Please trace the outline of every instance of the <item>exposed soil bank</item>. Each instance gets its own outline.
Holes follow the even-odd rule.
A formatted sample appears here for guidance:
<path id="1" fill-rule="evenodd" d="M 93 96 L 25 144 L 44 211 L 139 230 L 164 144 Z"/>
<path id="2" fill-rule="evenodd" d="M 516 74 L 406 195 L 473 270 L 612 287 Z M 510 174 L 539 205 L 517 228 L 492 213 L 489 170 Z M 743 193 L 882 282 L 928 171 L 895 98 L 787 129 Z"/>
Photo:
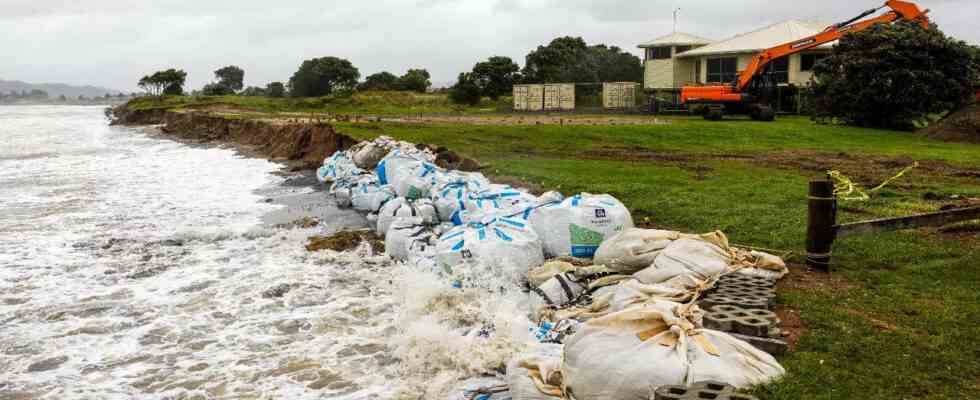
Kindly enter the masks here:
<path id="1" fill-rule="evenodd" d="M 325 158 L 338 151 L 347 149 L 359 142 L 355 139 L 335 131 L 332 125 L 321 121 L 245 119 L 213 114 L 209 111 L 129 110 L 125 104 L 114 109 L 112 125 L 163 125 L 161 129 L 164 133 L 183 139 L 206 143 L 213 142 L 232 144 L 247 152 L 276 161 L 287 162 L 294 170 L 314 169 L 320 166 Z M 442 167 L 470 171 L 480 170 L 479 164 L 473 160 L 464 158 L 445 148 L 423 145 L 419 145 L 430 148 L 436 155 L 436 164 Z"/>
<path id="2" fill-rule="evenodd" d="M 273 124 L 259 120 L 235 119 L 212 115 L 203 112 L 154 110 L 146 111 L 130 111 L 124 105 L 115 109 L 113 113 L 113 124 L 135 125 L 142 124 L 163 124 L 162 131 L 179 138 L 205 142 L 223 142 L 245 147 L 246 149 L 275 161 L 286 161 L 295 169 L 310 169 L 319 166 L 325 157 L 337 151 L 346 149 L 357 143 L 355 139 L 337 133 L 331 125 L 323 123 L 297 123 Z"/>

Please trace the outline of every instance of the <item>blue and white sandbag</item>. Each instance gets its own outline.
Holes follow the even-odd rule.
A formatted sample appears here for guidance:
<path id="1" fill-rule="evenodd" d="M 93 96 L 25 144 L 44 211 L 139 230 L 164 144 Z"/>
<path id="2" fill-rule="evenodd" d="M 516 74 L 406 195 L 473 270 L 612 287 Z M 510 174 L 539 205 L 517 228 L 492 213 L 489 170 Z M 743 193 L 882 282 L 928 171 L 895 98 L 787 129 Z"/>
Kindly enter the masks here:
<path id="1" fill-rule="evenodd" d="M 348 179 L 335 181 L 330 187 L 329 192 L 334 198 L 338 206 L 342 208 L 349 208 L 352 204 L 352 193 L 356 178 Z"/>
<path id="2" fill-rule="evenodd" d="M 491 185 L 491 187 L 476 194 L 472 194 L 462 202 L 463 207 L 455 211 L 449 220 L 457 225 L 463 225 L 492 216 L 502 216 L 506 217 L 521 216 L 529 208 L 533 208 L 537 202 L 537 198 L 529 193 L 504 185 Z"/>
<path id="3" fill-rule="evenodd" d="M 517 219 L 500 217 L 489 217 L 479 222 L 473 222 L 454 228 L 441 236 L 436 247 L 436 260 L 442 270 L 451 276 L 463 276 L 475 270 L 515 281 L 521 280 L 531 268 L 537 267 L 545 262 L 541 242 L 538 237 L 525 221 Z"/>
<path id="4" fill-rule="evenodd" d="M 434 205 L 430 199 L 419 199 L 415 200 L 398 197 L 387 202 L 382 206 L 378 214 L 376 231 L 380 236 L 384 236 L 393 222 L 399 219 L 410 218 L 414 220 L 418 220 L 420 224 L 434 225 L 439 222 Z"/>
<path id="5" fill-rule="evenodd" d="M 430 163 L 434 162 L 434 157 L 431 153 L 419 150 L 415 151 L 410 151 L 400 148 L 392 151 L 383 159 L 378 163 L 375 172 L 382 184 L 393 184 L 397 179 L 397 174 L 406 173 L 406 170 L 411 168 L 422 162 L 426 162 Z"/>
<path id="6" fill-rule="evenodd" d="M 411 218 L 405 219 L 404 218 L 393 221 L 385 236 L 385 248 L 388 255 L 395 260 L 400 261 L 407 261 L 417 256 L 423 256 L 432 257 L 433 251 L 430 247 L 437 239 L 431 227 L 422 223 L 420 219 Z"/>
<path id="7" fill-rule="evenodd" d="M 338 151 L 324 161 L 323 165 L 317 170 L 317 179 L 322 183 L 331 183 L 338 180 L 348 179 L 366 173 L 366 172 L 358 168 L 347 156 L 344 152 Z"/>
<path id="8" fill-rule="evenodd" d="M 528 210 L 524 215 L 542 241 L 545 253 L 550 257 L 570 256 L 580 258 L 592 258 L 603 241 L 619 232 L 634 227 L 630 212 L 621 202 L 609 194 L 597 195 L 585 193 L 564 199 L 562 202 L 549 204 Z"/>
<path id="9" fill-rule="evenodd" d="M 388 201 L 397 197 L 393 189 L 388 185 L 381 185 L 373 175 L 357 180 L 351 190 L 351 196 L 353 208 L 357 210 L 371 213 L 376 212 Z"/>
<path id="10" fill-rule="evenodd" d="M 410 199 L 414 199 L 429 198 L 431 190 L 434 184 L 434 179 L 439 169 L 436 165 L 428 162 L 418 161 L 419 162 L 405 164 L 396 173 L 392 174 L 393 180 L 391 184 L 399 196 Z"/>

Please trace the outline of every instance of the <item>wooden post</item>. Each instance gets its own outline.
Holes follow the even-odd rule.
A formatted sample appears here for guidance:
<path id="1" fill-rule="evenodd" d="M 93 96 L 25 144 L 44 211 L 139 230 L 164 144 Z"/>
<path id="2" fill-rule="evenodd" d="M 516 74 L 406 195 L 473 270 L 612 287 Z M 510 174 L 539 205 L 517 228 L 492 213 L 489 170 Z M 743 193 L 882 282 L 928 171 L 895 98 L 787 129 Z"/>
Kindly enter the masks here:
<path id="1" fill-rule="evenodd" d="M 830 181 L 823 180 L 819 181 L 811 181 L 809 185 L 808 210 L 808 221 L 806 245 L 806 262 L 808 266 L 824 271 L 829 272 L 832 247 L 835 237 L 837 203 L 834 194 L 834 184 Z"/>

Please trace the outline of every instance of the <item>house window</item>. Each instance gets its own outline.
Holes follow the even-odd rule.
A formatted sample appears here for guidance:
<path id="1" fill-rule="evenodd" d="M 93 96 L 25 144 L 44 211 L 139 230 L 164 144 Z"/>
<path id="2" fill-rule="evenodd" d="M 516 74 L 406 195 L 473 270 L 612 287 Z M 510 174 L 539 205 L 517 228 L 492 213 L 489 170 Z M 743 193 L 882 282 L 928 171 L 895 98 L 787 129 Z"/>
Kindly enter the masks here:
<path id="1" fill-rule="evenodd" d="M 789 79 L 789 57 L 782 57 L 773 61 L 766 66 L 765 73 L 772 78 L 775 83 L 788 83 Z"/>
<path id="2" fill-rule="evenodd" d="M 727 83 L 732 82 L 736 79 L 737 71 L 737 58 L 733 57 L 727 58 L 715 58 L 707 60 L 707 82 L 718 83 Z"/>
<path id="3" fill-rule="evenodd" d="M 656 47 L 647 49 L 647 60 L 653 60 L 670 59 L 672 56 L 671 47 Z"/>
<path id="4" fill-rule="evenodd" d="M 812 71 L 817 63 L 828 56 L 825 54 L 802 54 L 801 57 L 801 71 Z"/>
<path id="5" fill-rule="evenodd" d="M 685 52 L 691 50 L 693 46 L 677 46 L 676 49 L 675 53 L 677 54 Z"/>

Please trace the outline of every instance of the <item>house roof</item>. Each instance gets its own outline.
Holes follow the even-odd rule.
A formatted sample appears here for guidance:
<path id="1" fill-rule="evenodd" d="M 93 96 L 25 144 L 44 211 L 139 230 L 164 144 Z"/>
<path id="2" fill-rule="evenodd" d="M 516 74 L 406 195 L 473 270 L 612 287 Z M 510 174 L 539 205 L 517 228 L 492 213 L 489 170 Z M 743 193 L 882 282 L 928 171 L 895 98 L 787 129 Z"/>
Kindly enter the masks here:
<path id="1" fill-rule="evenodd" d="M 642 48 L 646 48 L 664 46 L 702 45 L 713 43 L 712 40 L 685 33 L 676 32 L 669 35 L 663 36 L 641 44 L 637 47 Z"/>
<path id="2" fill-rule="evenodd" d="M 678 54 L 679 58 L 710 55 L 746 53 L 753 53 L 799 39 L 814 35 L 826 29 L 830 24 L 810 21 L 788 20 L 754 31 L 742 34 L 695 49 Z M 819 47 L 823 48 L 833 46 L 829 43 Z"/>

